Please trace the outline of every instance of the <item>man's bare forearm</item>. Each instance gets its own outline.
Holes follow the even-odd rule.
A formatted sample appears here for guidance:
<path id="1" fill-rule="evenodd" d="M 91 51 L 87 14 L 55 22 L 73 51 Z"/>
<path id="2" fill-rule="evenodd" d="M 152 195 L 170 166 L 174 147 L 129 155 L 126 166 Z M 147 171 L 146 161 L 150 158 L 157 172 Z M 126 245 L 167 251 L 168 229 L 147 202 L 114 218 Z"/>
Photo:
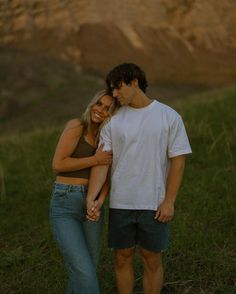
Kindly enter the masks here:
<path id="1" fill-rule="evenodd" d="M 109 167 L 109 165 L 102 165 L 98 166 L 95 166 L 92 168 L 91 169 L 89 181 L 88 191 L 87 196 L 87 201 L 94 201 L 101 190 L 102 187 L 106 180 Z"/>
<path id="2" fill-rule="evenodd" d="M 158 208 L 156 213 L 155 218 L 156 219 L 161 222 L 167 222 L 171 221 L 174 215 L 174 205 L 179 188 L 182 180 L 184 169 L 185 160 L 185 156 L 183 155 L 171 159 L 171 164 L 167 180 L 167 185 L 165 198 L 164 200 Z"/>
<path id="3" fill-rule="evenodd" d="M 167 181 L 167 188 L 165 200 L 173 203 L 175 202 L 178 191 L 181 184 L 184 171 L 185 161 L 185 155 L 181 155 L 172 159 L 171 165 Z"/>

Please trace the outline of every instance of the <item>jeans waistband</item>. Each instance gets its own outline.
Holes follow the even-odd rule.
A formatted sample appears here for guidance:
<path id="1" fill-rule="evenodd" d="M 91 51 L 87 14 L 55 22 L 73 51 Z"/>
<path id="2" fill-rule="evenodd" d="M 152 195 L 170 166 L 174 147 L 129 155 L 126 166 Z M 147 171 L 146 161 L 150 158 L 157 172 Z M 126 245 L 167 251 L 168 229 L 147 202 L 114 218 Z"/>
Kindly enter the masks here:
<path id="1" fill-rule="evenodd" d="M 83 192 L 87 192 L 88 188 L 88 186 L 86 185 L 78 185 L 66 184 L 55 182 L 54 183 L 54 188 L 61 189 L 62 189 L 68 192 L 77 191 Z"/>

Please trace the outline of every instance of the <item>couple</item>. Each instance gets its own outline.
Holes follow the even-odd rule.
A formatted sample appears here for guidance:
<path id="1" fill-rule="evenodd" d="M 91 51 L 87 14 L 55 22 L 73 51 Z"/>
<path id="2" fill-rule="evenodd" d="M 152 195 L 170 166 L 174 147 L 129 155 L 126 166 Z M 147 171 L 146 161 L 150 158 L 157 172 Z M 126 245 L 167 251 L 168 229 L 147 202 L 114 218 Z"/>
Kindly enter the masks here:
<path id="1" fill-rule="evenodd" d="M 106 78 L 107 90 L 98 93 L 89 105 L 81 120 L 76 119 L 69 122 L 62 134 L 56 149 L 53 161 L 53 167 L 57 174 L 51 201 L 51 219 L 53 234 L 63 255 L 68 271 L 69 280 L 67 293 L 90 294 L 100 293 L 96 272 L 96 266 L 98 261 L 103 219 L 103 212 L 102 205 L 108 193 L 110 197 L 108 244 L 110 248 L 115 248 L 115 269 L 118 294 L 133 294 L 134 283 L 133 259 L 136 245 L 139 245 L 144 267 L 143 282 L 144 293 L 153 294 L 160 293 L 163 281 L 162 252 L 168 247 L 168 222 L 172 220 L 174 213 L 174 204 L 182 179 L 186 154 L 191 153 L 191 149 L 182 120 L 179 114 L 169 107 L 150 98 L 145 94 L 148 83 L 144 72 L 139 66 L 131 63 L 123 63 L 111 70 Z M 111 166 L 111 182 L 109 179 L 109 166 Z M 109 192 L 109 181 L 112 187 Z"/>

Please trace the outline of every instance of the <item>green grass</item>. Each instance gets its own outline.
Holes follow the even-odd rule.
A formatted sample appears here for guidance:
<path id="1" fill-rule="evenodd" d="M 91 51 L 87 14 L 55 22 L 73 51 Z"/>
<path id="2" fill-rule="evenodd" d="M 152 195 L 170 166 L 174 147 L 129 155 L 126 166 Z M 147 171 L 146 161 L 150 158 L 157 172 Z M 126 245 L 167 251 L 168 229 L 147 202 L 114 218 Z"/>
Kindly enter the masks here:
<path id="1" fill-rule="evenodd" d="M 236 89 L 208 92 L 190 99 L 175 102 L 175 106 L 184 118 L 194 153 L 187 160 L 185 175 L 182 187 L 177 200 L 175 218 L 171 225 L 171 245 L 164 255 L 165 279 L 163 293 L 232 294 L 236 292 L 236 199 L 235 195 L 236 187 Z M 35 131 L 26 135 L 19 135 L 3 138 L 0 142 L 0 173 L 1 177 L 0 202 L 0 248 L 1 252 L 0 265 L 0 293 L 42 293 L 59 294 L 65 292 L 66 282 L 66 274 L 61 257 L 51 237 L 48 215 L 52 182 L 54 177 L 51 171 L 51 160 L 60 132 L 60 127 Z M 106 246 L 106 234 L 107 226 L 105 226 L 104 239 L 100 264 L 98 270 L 103 294 L 112 294 L 116 293 L 113 266 L 113 254 Z M 135 261 L 136 271 L 136 292 L 141 293 L 142 266 L 138 255 Z"/>

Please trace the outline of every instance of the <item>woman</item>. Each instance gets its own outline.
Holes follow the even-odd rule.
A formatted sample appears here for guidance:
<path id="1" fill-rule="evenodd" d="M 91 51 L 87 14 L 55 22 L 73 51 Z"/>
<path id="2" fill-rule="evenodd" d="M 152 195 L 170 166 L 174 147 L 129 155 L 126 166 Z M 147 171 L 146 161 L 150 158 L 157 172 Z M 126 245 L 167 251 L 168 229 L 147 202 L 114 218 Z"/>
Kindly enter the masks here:
<path id="1" fill-rule="evenodd" d="M 91 101 L 81 119 L 74 119 L 68 122 L 58 142 L 53 160 L 53 169 L 57 174 L 52 195 L 50 216 L 51 220 L 53 235 L 63 255 L 68 271 L 69 280 L 67 293 L 94 294 L 100 293 L 96 271 L 96 266 L 98 261 L 103 220 L 102 214 L 96 223 L 86 220 L 86 197 L 89 173 L 91 167 L 97 165 L 110 164 L 112 160 L 112 153 L 102 151 L 102 145 L 96 152 L 97 142 L 99 132 L 106 119 L 115 111 L 116 107 L 115 101 L 104 91 L 99 91 Z M 99 196 L 99 200 L 103 201 L 108 192 L 108 185 L 104 185 Z"/>

